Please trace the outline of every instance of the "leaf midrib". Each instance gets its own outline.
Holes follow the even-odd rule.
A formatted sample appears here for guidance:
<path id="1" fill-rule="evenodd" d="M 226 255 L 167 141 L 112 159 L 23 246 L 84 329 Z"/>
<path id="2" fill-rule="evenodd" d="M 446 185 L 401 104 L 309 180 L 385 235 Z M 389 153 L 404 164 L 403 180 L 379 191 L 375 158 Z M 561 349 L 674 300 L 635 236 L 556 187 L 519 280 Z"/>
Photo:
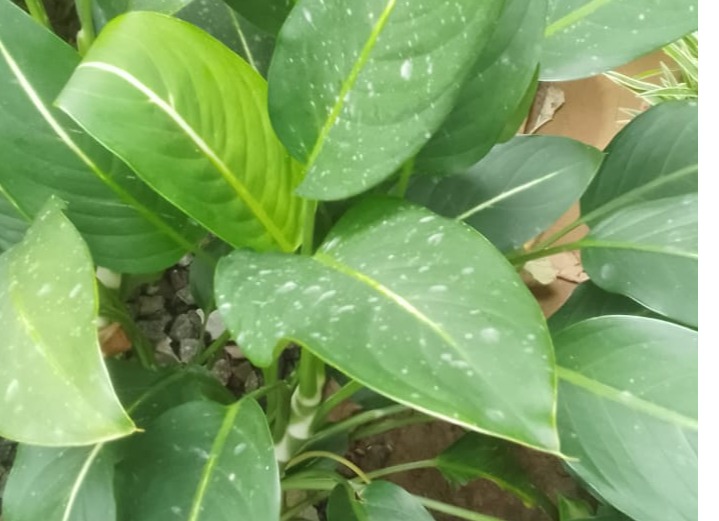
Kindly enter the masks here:
<path id="1" fill-rule="evenodd" d="M 616 388 L 594 379 L 588 377 L 578 372 L 557 364 L 556 369 L 559 378 L 575 386 L 583 389 L 597 396 L 620 404 L 637 411 L 645 413 L 655 418 L 686 428 L 698 430 L 698 421 L 675 411 L 640 398 L 634 394 L 629 394 Z"/>
<path id="2" fill-rule="evenodd" d="M 117 194 L 119 198 L 133 208 L 147 221 L 155 226 L 155 228 L 185 250 L 197 251 L 196 245 L 186 239 L 169 226 L 153 212 L 140 203 L 136 198 L 119 185 L 92 160 L 72 139 L 62 126 L 52 115 L 42 99 L 32 86 L 30 82 L 5 45 L 0 40 L 0 52 L 21 88 L 40 115 L 60 139 L 75 156 L 97 177 Z"/>
<path id="3" fill-rule="evenodd" d="M 388 0 L 388 1 L 377 22 L 372 28 L 370 34 L 357 59 L 354 63 L 348 75 L 342 83 L 338 96 L 321 129 L 306 163 L 306 171 L 310 170 L 319 156 L 323 148 L 329 134 L 340 115 L 345 103 L 345 99 L 355 84 L 366 64 L 367 63 L 379 37 L 384 29 L 390 15 L 394 9 L 397 0 Z"/>
<path id="4" fill-rule="evenodd" d="M 599 9 L 612 2 L 614 0 L 590 0 L 590 1 L 578 8 L 555 21 L 548 26 L 545 31 L 545 37 L 550 37 L 556 33 L 578 22 L 597 11 Z"/>
<path id="5" fill-rule="evenodd" d="M 78 67 L 98 70 L 115 76 L 126 83 L 146 97 L 151 102 L 160 108 L 197 147 L 229 186 L 279 246 L 286 251 L 294 250 L 293 246 L 250 192 L 233 173 L 229 167 L 214 151 L 191 125 L 168 103 L 160 96 L 136 77 L 127 71 L 109 63 L 97 61 L 82 62 Z"/>

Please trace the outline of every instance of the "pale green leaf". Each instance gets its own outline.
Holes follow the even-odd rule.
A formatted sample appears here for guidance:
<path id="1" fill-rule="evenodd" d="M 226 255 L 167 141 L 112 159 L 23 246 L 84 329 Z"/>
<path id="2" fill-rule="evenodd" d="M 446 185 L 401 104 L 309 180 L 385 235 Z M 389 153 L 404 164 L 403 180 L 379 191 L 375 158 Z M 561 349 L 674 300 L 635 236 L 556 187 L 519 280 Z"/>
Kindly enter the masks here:
<path id="1" fill-rule="evenodd" d="M 122 272 L 146 272 L 164 268 L 174 263 L 187 251 L 192 249 L 204 232 L 142 183 L 118 160 L 70 121 L 51 104 L 81 59 L 75 51 L 33 20 L 12 2 L 4 1 L 0 3 L 0 157 L 0 187 L 24 214 L 34 217 L 51 194 L 68 202 L 67 215 L 86 240 L 96 263 Z"/>
<path id="2" fill-rule="evenodd" d="M 3 326 L 2 363 L 0 367 L 0 394 L 4 411 L 0 418 L 0 436 L 26 443 L 51 446 L 85 445 L 118 438 L 132 433 L 135 427 L 122 408 L 114 392 L 99 349 L 96 326 L 98 304 L 92 260 L 86 246 L 80 236 L 60 210 L 56 201 L 52 201 L 34 222 L 22 242 L 0 256 L 0 322 Z"/>
<path id="3" fill-rule="evenodd" d="M 555 338 L 560 389 L 559 398 L 559 421 L 563 452 L 574 458 L 566 462 L 595 492 L 636 521 L 655 521 L 661 519 L 692 521 L 697 520 L 697 377 L 698 365 L 697 332 L 650 318 L 613 316 L 591 319 L 563 330 Z"/>
<path id="4" fill-rule="evenodd" d="M 266 108 L 266 82 L 252 67 L 216 40 L 190 24 L 156 13 L 136 12 L 120 16 L 107 25 L 58 98 L 58 105 L 108 148 L 124 159 L 144 181 L 215 234 L 236 247 L 248 246 L 259 250 L 278 249 L 292 252 L 299 244 L 303 203 L 292 194 L 300 174 L 299 166 L 289 157 L 272 130 Z"/>
<path id="5" fill-rule="evenodd" d="M 545 81 L 561 81 L 591 76 L 617 67 L 664 46 L 697 29 L 698 23 L 697 0 L 551 0 L 541 63 L 541 79 Z"/>
<path id="6" fill-rule="evenodd" d="M 328 521 L 433 521 L 432 517 L 422 505 L 419 500 L 397 485 L 386 481 L 375 481 L 365 487 L 360 487 L 356 494 L 349 487 L 341 485 L 336 487 L 330 496 L 327 509 Z"/>
<path id="7" fill-rule="evenodd" d="M 414 176 L 407 194 L 409 199 L 422 204 L 443 215 L 465 221 L 483 234 L 500 250 L 505 251 L 519 248 L 527 241 L 547 228 L 566 212 L 585 190 L 602 161 L 602 154 L 597 149 L 567 138 L 548 136 L 522 136 L 493 148 L 489 155 L 465 172 L 447 176 Z"/>
<path id="8" fill-rule="evenodd" d="M 269 75 L 271 116 L 279 136 L 294 156 L 306 165 L 307 176 L 297 191 L 304 196 L 324 200 L 340 199 L 365 191 L 387 178 L 407 159 L 413 156 L 440 126 L 453 107 L 463 82 L 490 37 L 505 0 L 444 0 L 367 0 L 362 2 L 311 0 L 299 0 L 280 31 Z"/>
<path id="9" fill-rule="evenodd" d="M 292 339 L 364 385 L 395 400 L 448 421 L 549 451 L 558 451 L 554 428 L 554 378 L 552 348 L 539 307 L 512 267 L 489 242 L 466 225 L 442 218 L 424 209 L 392 199 L 368 200 L 348 211 L 313 257 L 266 254 L 238 251 L 219 261 L 216 279 L 216 300 L 225 322 L 250 360 L 263 367 L 273 362 L 275 348 Z"/>
<path id="10" fill-rule="evenodd" d="M 179 519 L 195 521 L 229 521 L 239 518 L 251 520 L 279 521 L 281 499 L 278 467 L 275 459 L 273 442 L 262 409 L 252 399 L 245 399 L 226 407 L 210 402 L 193 402 L 171 409 L 150 425 L 145 435 L 134 438 L 127 448 L 127 456 L 118 467 L 118 518 L 122 521 L 175 521 Z"/>
<path id="11" fill-rule="evenodd" d="M 416 167 L 420 172 L 433 173 L 460 172 L 478 161 L 488 153 L 494 144 L 500 141 L 507 122 L 519 109 L 532 82 L 537 67 L 545 23 L 547 0 L 507 0 L 504 9 L 490 40 L 472 70 L 451 113 L 429 142 L 423 148 L 416 158 Z M 513 130 L 512 135 L 526 115 L 528 105 Z"/>
<path id="12" fill-rule="evenodd" d="M 651 310 L 675 320 L 694 326 L 698 324 L 698 197 L 692 194 L 645 202 L 624 208 L 607 218 L 592 229 L 582 256 L 584 268 L 596 285 L 608 291 L 627 295 Z"/>

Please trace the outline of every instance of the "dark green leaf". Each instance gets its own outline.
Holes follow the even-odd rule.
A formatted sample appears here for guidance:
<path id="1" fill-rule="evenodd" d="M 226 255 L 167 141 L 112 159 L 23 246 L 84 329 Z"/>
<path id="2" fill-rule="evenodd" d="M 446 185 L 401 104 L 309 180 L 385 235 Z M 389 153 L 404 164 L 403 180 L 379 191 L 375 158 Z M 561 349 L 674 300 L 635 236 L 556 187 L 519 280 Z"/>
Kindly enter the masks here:
<path id="1" fill-rule="evenodd" d="M 250 520 L 279 521 L 281 499 L 278 467 L 275 459 L 273 443 L 262 409 L 250 398 L 226 407 L 210 402 L 192 402 L 170 410 L 152 423 L 144 435 L 136 437 L 127 448 L 127 457 L 118 465 L 118 512 L 120 521 L 174 521 L 178 519 L 189 519 L 197 521 L 217 521 L 241 518 Z"/>
<path id="2" fill-rule="evenodd" d="M 3 252 L 19 242 L 25 234 L 29 224 L 30 218 L 23 215 L 18 208 L 2 193 L 2 189 L 0 186 L 0 252 Z"/>
<path id="3" fill-rule="evenodd" d="M 214 279 L 217 262 L 221 257 L 229 253 L 232 248 L 222 241 L 215 240 L 204 250 L 208 255 L 200 257 L 196 257 L 191 264 L 189 272 L 189 283 L 192 294 L 199 307 L 204 311 L 206 315 L 215 308 L 214 289 Z"/>
<path id="4" fill-rule="evenodd" d="M 361 487 L 355 495 L 349 487 L 342 485 L 336 487 L 330 497 L 328 505 L 328 521 L 433 521 L 432 517 L 416 498 L 397 485 L 384 481 L 375 481 L 365 487 Z"/>
<path id="5" fill-rule="evenodd" d="M 450 115 L 417 157 L 417 169 L 429 173 L 460 172 L 480 160 L 502 136 L 508 119 L 518 110 L 533 79 L 538 62 L 545 24 L 547 0 L 508 0 L 490 40 L 471 72 Z M 520 117 L 512 133 L 514 133 L 526 114 Z"/>
<path id="6" fill-rule="evenodd" d="M 587 518 L 592 516 L 593 510 L 589 504 L 585 500 L 568 498 L 560 494 L 558 496 L 558 505 L 559 521 L 576 521 Z"/>
<path id="7" fill-rule="evenodd" d="M 447 0 L 443 1 L 371 0 L 360 2 L 326 2 L 322 0 L 299 0 L 280 32 L 269 75 L 271 116 L 279 136 L 294 156 L 306 164 L 307 176 L 298 190 L 303 196 L 323 200 L 340 199 L 365 191 L 388 177 L 407 159 L 413 156 L 438 128 L 452 109 L 464 80 L 489 38 L 505 0 Z"/>
<path id="8" fill-rule="evenodd" d="M 92 3 L 95 17 L 96 27 L 98 30 L 102 28 L 112 19 L 127 12 L 134 11 L 152 11 L 169 15 L 175 14 L 194 1 L 192 0 L 96 0 Z"/>
<path id="9" fill-rule="evenodd" d="M 115 394 L 101 356 L 97 336 L 96 324 L 98 306 L 93 266 L 89 252 L 81 237 L 60 210 L 55 199 L 42 211 L 21 242 L 0 256 L 0 323 L 3 329 L 2 360 L 0 367 L 0 387 L 3 398 L 3 413 L 0 417 L 0 435 L 20 442 L 51 446 L 83 445 L 115 439 L 132 433 L 135 427 L 122 408 Z"/>
<path id="10" fill-rule="evenodd" d="M 125 166 L 51 105 L 80 60 L 77 53 L 10 2 L 4 0 L 0 5 L 0 141 L 0 187 L 26 215 L 35 216 L 50 195 L 56 195 L 68 203 L 67 214 L 86 240 L 97 263 L 119 271 L 146 272 L 164 268 L 176 261 L 197 242 L 203 232 L 144 185 Z"/>
<path id="11" fill-rule="evenodd" d="M 690 194 L 645 202 L 624 208 L 607 218 L 592 229 L 588 242 L 591 247 L 583 251 L 583 266 L 596 285 L 608 291 L 627 295 L 653 311 L 687 324 L 697 327 L 698 319 L 698 197 Z"/>
<path id="12" fill-rule="evenodd" d="M 274 46 L 274 38 L 268 34 L 258 29 L 242 17 L 222 0 L 195 0 L 177 14 L 177 17 L 191 23 L 204 30 L 240 55 L 254 68 L 264 76 L 266 76 Z M 243 3 L 247 0 L 237 0 Z"/>
<path id="13" fill-rule="evenodd" d="M 226 0 L 227 3 L 244 17 L 258 27 L 271 34 L 276 34 L 279 30 L 294 4 L 294 0 Z"/>
<path id="14" fill-rule="evenodd" d="M 19 447 L 3 498 L 3 514 L 9 521 L 86 521 L 93 520 L 116 521 L 116 507 L 113 487 L 114 465 L 114 453 L 101 443 L 94 446 L 74 448 L 51 448 L 23 445 Z"/>
<path id="15" fill-rule="evenodd" d="M 696 193 L 698 180 L 698 108 L 696 103 L 684 102 L 667 102 L 656 106 L 636 118 L 616 136 L 606 150 L 608 156 L 599 172 L 581 200 L 582 213 L 593 220 L 625 206 L 639 202 L 690 193 Z"/>
<path id="16" fill-rule="evenodd" d="M 110 149 L 122 157 L 152 187 L 228 243 L 260 249 L 294 250 L 299 243 L 303 202 L 291 194 L 299 179 L 299 167 L 288 155 L 273 133 L 266 110 L 266 85 L 262 77 L 245 62 L 217 41 L 190 24 L 157 13 L 137 12 L 124 15 L 109 22 L 58 98 L 58 105 Z"/>
<path id="17" fill-rule="evenodd" d="M 601 163 L 602 155 L 597 149 L 567 138 L 548 136 L 523 136 L 493 148 L 489 155 L 465 173 L 447 176 L 414 176 L 407 195 L 409 199 L 418 202 L 443 215 L 463 220 L 478 230 L 499 249 L 504 251 L 516 249 L 551 225 L 575 202 L 584 191 Z"/>
<path id="18" fill-rule="evenodd" d="M 273 361 L 275 348 L 292 339 L 362 384 L 397 401 L 456 424 L 550 451 L 558 450 L 553 424 L 554 380 L 552 349 L 538 305 L 507 261 L 488 241 L 464 224 L 445 219 L 419 207 L 391 199 L 368 200 L 348 211 L 313 258 L 237 251 L 219 262 L 216 281 L 216 299 L 224 321 L 252 362 L 264 367 Z"/>
<path id="19" fill-rule="evenodd" d="M 548 323 L 550 330 L 554 334 L 576 323 L 587 319 L 605 315 L 621 315 L 644 316 L 655 318 L 660 317 L 631 299 L 622 295 L 605 291 L 588 280 L 576 287 L 571 296 L 560 309 L 549 318 Z"/>
<path id="20" fill-rule="evenodd" d="M 477 479 L 485 479 L 491 481 L 501 488 L 517 496 L 525 506 L 532 508 L 539 507 L 545 510 L 551 517 L 556 510 L 546 496 L 533 485 L 522 468 L 515 459 L 511 451 L 511 444 L 505 441 L 469 432 L 438 456 L 436 460 L 438 468 L 446 478 L 460 485 L 464 485 Z"/>
<path id="21" fill-rule="evenodd" d="M 674 41 L 698 28 L 697 0 L 550 0 L 548 23 L 541 62 L 542 66 L 541 79 L 545 81 L 561 81 L 591 76 L 615 68 Z"/>
<path id="22" fill-rule="evenodd" d="M 559 418 L 563 452 L 578 460 L 568 460 L 568 465 L 602 497 L 637 521 L 655 521 L 661 519 L 695 521 L 697 517 L 697 384 L 698 357 L 696 332 L 670 323 L 647 318 L 614 316 L 597 318 L 576 324 L 561 332 L 554 338 L 560 379 Z"/>

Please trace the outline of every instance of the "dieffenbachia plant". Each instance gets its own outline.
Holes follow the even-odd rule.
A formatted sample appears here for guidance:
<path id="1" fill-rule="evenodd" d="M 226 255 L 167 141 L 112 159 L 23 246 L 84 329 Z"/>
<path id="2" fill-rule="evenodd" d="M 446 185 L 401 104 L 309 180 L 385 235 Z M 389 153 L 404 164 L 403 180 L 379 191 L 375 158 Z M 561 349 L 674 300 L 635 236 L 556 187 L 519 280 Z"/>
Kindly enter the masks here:
<path id="1" fill-rule="evenodd" d="M 671 101 L 652 108 L 629 123 L 604 152 L 565 137 L 514 136 L 529 108 L 538 79 L 570 79 L 604 72 L 696 30 L 696 0 L 244 0 L 144 1 L 78 0 L 78 51 L 53 34 L 41 0 L 28 0 L 29 15 L 8 0 L 0 0 L 0 350 L 0 435 L 21 443 L 2 503 L 5 521 L 295 520 L 314 503 L 325 501 L 328 521 L 413 521 L 431 518 L 430 509 L 473 521 L 494 518 L 412 494 L 381 478 L 415 468 L 436 468 L 456 484 L 486 478 L 553 519 L 697 519 L 697 103 Z M 152 273 L 169 267 L 191 252 L 197 266 L 191 282 L 206 312 L 218 308 L 230 337 L 264 376 L 263 386 L 249 395 L 234 397 L 204 369 L 219 344 L 212 344 L 188 366 L 157 369 L 146 341 L 134 334 L 135 351 L 121 359 L 102 360 L 94 325 L 103 308 L 130 320 L 119 294 L 94 278 L 98 265 L 125 274 Z M 367 472 L 344 457 L 347 440 L 434 418 L 463 427 L 467 435 L 432 459 Z M 590 278 L 548 324 L 517 272 L 527 261 L 577 249 Z M 544 496 L 512 459 L 512 443 L 559 456 L 602 505 L 598 510 L 582 501 Z M 363 391 L 384 399 L 340 422 L 328 420 L 335 406 Z M 543 241 L 531 241 L 580 199 L 581 218 Z M 299 363 L 281 372 L 280 357 L 289 346 L 299 346 Z M 325 383 L 340 373 L 344 386 L 326 397 Z M 565 235 L 585 224 L 588 236 L 567 244 Z"/>

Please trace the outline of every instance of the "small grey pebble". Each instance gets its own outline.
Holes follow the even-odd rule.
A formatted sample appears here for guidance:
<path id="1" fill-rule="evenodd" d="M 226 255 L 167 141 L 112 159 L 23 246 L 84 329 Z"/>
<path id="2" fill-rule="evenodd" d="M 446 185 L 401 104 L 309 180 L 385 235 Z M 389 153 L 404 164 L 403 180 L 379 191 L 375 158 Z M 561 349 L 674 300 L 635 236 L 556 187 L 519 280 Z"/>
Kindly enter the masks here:
<path id="1" fill-rule="evenodd" d="M 232 375 L 232 369 L 230 363 L 225 359 L 220 359 L 216 361 L 211 370 L 211 372 L 223 385 L 227 385 L 229 380 Z"/>
<path id="2" fill-rule="evenodd" d="M 225 330 L 225 325 L 221 315 L 218 310 L 213 310 L 208 316 L 206 326 L 206 330 L 210 335 L 213 340 L 219 337 Z"/>
<path id="3" fill-rule="evenodd" d="M 188 253 L 180 259 L 177 263 L 178 266 L 183 267 L 187 267 L 192 263 L 193 259 L 193 255 Z"/>
<path id="4" fill-rule="evenodd" d="M 140 320 L 136 322 L 137 325 L 140 330 L 151 342 L 156 343 L 166 338 L 165 327 L 169 321 L 169 317 L 164 317 L 151 320 Z"/>
<path id="5" fill-rule="evenodd" d="M 169 272 L 170 282 L 175 290 L 180 290 L 188 285 L 188 273 L 186 270 L 174 269 Z"/>
<path id="6" fill-rule="evenodd" d="M 171 326 L 169 334 L 173 340 L 180 341 L 183 339 L 191 338 L 195 339 L 199 337 L 202 325 L 200 317 L 192 310 L 177 316 Z"/>
<path id="7" fill-rule="evenodd" d="M 194 297 L 189 286 L 185 286 L 177 291 L 176 295 L 179 300 L 185 304 L 190 305 L 194 305 L 195 301 Z"/>
<path id="8" fill-rule="evenodd" d="M 244 384 L 251 373 L 253 373 L 253 368 L 249 361 L 243 361 L 236 366 L 233 371 L 234 374 L 237 379 Z"/>
<path id="9" fill-rule="evenodd" d="M 148 317 L 160 313 L 164 310 L 165 300 L 161 295 L 154 295 L 150 296 L 140 296 L 137 300 L 137 306 L 136 308 L 138 316 L 143 317 Z"/>
<path id="10" fill-rule="evenodd" d="M 147 295 L 152 296 L 157 295 L 160 289 L 159 285 L 157 284 L 148 284 L 144 289 L 144 293 Z"/>
<path id="11" fill-rule="evenodd" d="M 259 377 L 255 371 L 252 371 L 247 377 L 244 383 L 244 391 L 247 393 L 257 390 L 261 384 Z"/>
<path id="12" fill-rule="evenodd" d="M 180 340 L 179 355 L 181 361 L 185 363 L 189 363 L 200 351 L 202 347 L 202 343 L 200 340 L 192 338 L 185 338 Z"/>

